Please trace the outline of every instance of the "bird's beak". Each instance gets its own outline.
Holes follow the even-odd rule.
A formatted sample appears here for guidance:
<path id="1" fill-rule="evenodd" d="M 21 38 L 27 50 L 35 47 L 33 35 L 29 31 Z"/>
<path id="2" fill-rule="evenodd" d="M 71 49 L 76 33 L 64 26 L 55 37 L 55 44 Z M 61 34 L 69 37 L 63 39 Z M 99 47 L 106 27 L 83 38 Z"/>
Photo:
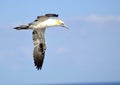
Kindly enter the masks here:
<path id="1" fill-rule="evenodd" d="M 69 29 L 67 25 L 63 25 L 61 26 L 67 29 Z"/>

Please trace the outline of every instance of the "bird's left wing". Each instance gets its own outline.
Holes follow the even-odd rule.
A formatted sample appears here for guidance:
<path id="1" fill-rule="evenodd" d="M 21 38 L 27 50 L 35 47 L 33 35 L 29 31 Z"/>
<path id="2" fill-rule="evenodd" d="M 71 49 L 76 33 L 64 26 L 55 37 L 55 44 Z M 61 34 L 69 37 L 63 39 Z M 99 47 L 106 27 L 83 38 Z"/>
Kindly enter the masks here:
<path id="1" fill-rule="evenodd" d="M 33 30 L 32 36 L 33 35 L 34 49 L 33 53 L 34 63 L 36 67 L 38 70 L 42 68 L 43 63 L 45 54 L 46 47 L 44 34 L 45 30 L 46 29 L 41 29 L 37 30 Z"/>

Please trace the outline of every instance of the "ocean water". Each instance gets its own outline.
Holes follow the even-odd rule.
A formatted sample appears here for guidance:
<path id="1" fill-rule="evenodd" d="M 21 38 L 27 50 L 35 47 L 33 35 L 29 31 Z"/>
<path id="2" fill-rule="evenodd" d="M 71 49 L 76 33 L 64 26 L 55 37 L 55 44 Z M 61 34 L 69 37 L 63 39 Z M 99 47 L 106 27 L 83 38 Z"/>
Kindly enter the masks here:
<path id="1" fill-rule="evenodd" d="M 120 85 L 120 83 L 68 83 L 66 84 L 35 84 L 38 85 Z"/>

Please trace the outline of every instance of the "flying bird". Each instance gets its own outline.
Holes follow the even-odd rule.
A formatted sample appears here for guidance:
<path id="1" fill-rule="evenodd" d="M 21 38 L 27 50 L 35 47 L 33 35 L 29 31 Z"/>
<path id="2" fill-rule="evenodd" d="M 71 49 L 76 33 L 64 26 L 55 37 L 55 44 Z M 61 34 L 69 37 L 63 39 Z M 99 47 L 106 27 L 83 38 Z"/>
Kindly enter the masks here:
<path id="1" fill-rule="evenodd" d="M 26 25 L 21 25 L 17 27 L 16 27 L 13 29 L 20 30 L 26 30 L 31 29 L 33 30 L 32 35 L 34 46 L 33 55 L 34 63 L 36 67 L 36 69 L 41 70 L 43 63 L 45 55 L 46 48 L 45 37 L 45 29 L 49 27 L 58 26 L 59 26 L 63 27 L 68 28 L 61 19 L 58 18 L 58 14 L 44 14 L 46 15 L 38 16 L 36 20 L 35 19 L 32 23 L 24 24 Z"/>

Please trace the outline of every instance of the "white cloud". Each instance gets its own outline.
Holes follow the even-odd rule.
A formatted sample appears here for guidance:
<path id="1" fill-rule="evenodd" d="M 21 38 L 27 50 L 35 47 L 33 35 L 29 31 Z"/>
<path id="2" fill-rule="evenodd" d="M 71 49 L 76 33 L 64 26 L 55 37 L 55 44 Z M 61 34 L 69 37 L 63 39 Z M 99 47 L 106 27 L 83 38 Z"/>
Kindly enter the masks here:
<path id="1" fill-rule="evenodd" d="M 83 21 L 97 23 L 101 23 L 114 22 L 120 22 L 120 16 L 116 16 L 108 15 L 101 16 L 103 15 L 99 15 L 91 14 L 93 15 L 84 16 L 74 17 L 73 20 L 78 21 Z"/>
<path id="2" fill-rule="evenodd" d="M 11 28 L 11 25 L 7 24 L 0 24 L 0 31 L 2 29 L 6 29 Z"/>
<path id="3" fill-rule="evenodd" d="M 31 57 L 33 53 L 31 52 L 33 52 L 31 48 L 24 47 L 20 47 L 19 49 L 21 53 L 25 55 L 27 57 L 31 59 L 33 57 Z"/>
<path id="4" fill-rule="evenodd" d="M 17 21 L 19 22 L 14 22 L 4 23 L 0 23 L 0 29 L 10 29 L 20 25 L 25 24 L 28 22 L 26 21 Z"/>
<path id="5" fill-rule="evenodd" d="M 9 50 L 1 51 L 0 49 L 0 60 L 5 59 L 10 56 L 12 56 L 16 55 L 15 50 Z"/>
<path id="6" fill-rule="evenodd" d="M 19 63 L 15 62 L 11 64 L 10 63 L 8 69 L 11 70 L 15 71 L 22 70 L 23 70 L 24 66 L 22 63 Z"/>
<path id="7" fill-rule="evenodd" d="M 63 54 L 68 52 L 69 50 L 70 49 L 63 47 L 59 47 L 61 48 L 57 48 L 56 52 L 59 54 Z"/>
<path id="8" fill-rule="evenodd" d="M 85 37 L 86 36 L 88 35 L 88 29 L 84 27 L 81 27 L 80 30 L 80 35 Z"/>

